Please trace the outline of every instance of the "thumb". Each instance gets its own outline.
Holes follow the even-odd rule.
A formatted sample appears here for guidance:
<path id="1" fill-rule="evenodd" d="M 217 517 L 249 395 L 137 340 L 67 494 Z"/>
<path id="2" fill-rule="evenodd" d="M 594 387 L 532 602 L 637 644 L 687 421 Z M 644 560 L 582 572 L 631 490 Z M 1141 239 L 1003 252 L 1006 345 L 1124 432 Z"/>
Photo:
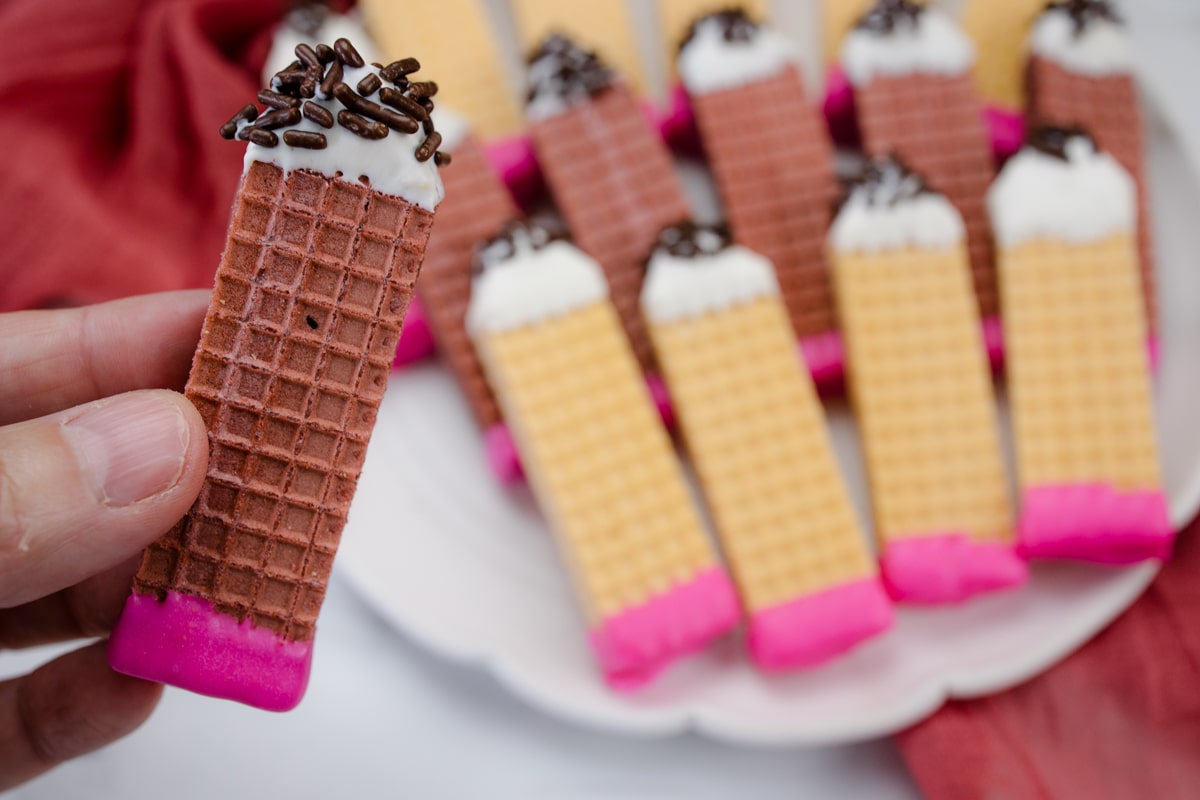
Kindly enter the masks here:
<path id="1" fill-rule="evenodd" d="M 138 391 L 102 400 L 39 419 L 0 428 L 0 608 L 12 607 L 59 590 L 112 567 L 133 556 L 183 516 L 197 496 L 206 471 L 208 446 L 205 426 L 198 412 L 182 395 L 167 391 Z"/>

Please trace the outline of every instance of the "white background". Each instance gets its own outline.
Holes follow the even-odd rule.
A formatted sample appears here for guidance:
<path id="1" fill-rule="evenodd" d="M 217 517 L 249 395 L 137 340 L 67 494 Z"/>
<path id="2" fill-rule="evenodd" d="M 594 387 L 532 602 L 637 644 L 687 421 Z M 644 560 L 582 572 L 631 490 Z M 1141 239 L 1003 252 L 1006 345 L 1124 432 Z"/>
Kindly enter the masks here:
<path id="1" fill-rule="evenodd" d="M 113 747 L 68 765 L 12 794 L 21 800 L 85 797 L 156 798 L 272 797 L 309 798 L 407 797 L 576 798 L 625 797 L 682 798 L 917 798 L 917 794 L 890 742 L 824 749 L 757 751 L 721 745 L 691 735 L 656 741 L 631 740 L 587 732 L 551 719 L 513 699 L 481 671 L 447 664 L 419 649 L 383 624 L 336 572 L 325 608 L 308 697 L 298 710 L 288 715 L 270 714 L 169 689 L 156 715 L 140 731 Z M 1129 11 L 1146 78 L 1195 156 L 1200 156 L 1200 89 L 1195 80 L 1200 59 L 1200 4 L 1192 0 L 1141 0 Z M 48 658 L 54 651 L 0 654 L 0 677 L 16 674 Z"/>

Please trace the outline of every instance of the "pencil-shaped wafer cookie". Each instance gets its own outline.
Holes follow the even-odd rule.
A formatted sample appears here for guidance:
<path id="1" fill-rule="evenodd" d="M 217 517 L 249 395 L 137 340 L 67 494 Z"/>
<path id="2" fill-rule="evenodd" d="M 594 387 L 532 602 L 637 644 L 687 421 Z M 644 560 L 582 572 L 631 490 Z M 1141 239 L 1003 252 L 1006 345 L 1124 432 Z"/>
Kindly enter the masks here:
<path id="1" fill-rule="evenodd" d="M 1045 8 L 1049 0 L 969 0 L 963 18 L 964 29 L 976 45 L 978 56 L 974 72 L 975 81 L 984 104 L 985 114 L 996 154 L 1006 159 L 1020 148 L 1024 135 L 1024 114 L 1026 103 L 1026 69 L 1028 53 L 1028 37 L 1034 20 Z"/>
<path id="2" fill-rule="evenodd" d="M 725 0 L 657 0 L 659 25 L 664 48 L 664 61 L 673 75 L 677 65 L 677 58 L 681 42 L 688 38 L 690 30 L 697 19 L 711 14 L 730 10 L 730 3 Z M 748 0 L 737 4 L 738 9 L 751 19 L 764 20 L 770 18 L 771 4 L 770 0 Z"/>
<path id="3" fill-rule="evenodd" d="M 1011 500 L 1003 464 L 991 377 L 971 289 L 962 218 L 945 197 L 927 190 L 921 179 L 893 160 L 873 161 L 839 213 L 830 234 L 830 250 L 847 355 L 851 394 L 863 441 L 884 578 L 893 598 L 918 602 L 956 602 L 978 593 L 1020 584 L 1027 571 L 1015 552 Z"/>
<path id="4" fill-rule="evenodd" d="M 585 41 L 638 92 L 645 90 L 644 69 L 628 6 L 625 0 L 592 0 L 586 3 L 564 3 L 559 0 L 513 0 L 512 5 L 522 51 L 532 51 L 549 35 L 562 34 L 579 41 Z"/>
<path id="5" fill-rule="evenodd" d="M 1021 549 L 1030 556 L 1122 563 L 1169 556 L 1173 536 L 1162 486 L 1155 433 L 1136 242 L 1136 187 L 1129 174 L 1082 131 L 1045 128 L 1031 132 L 1028 145 L 1006 165 L 988 198 L 998 238 L 1008 360 L 1007 375 L 1014 422 L 1021 505 L 1019 536 Z"/>
<path id="6" fill-rule="evenodd" d="M 597 57 L 562 36 L 550 36 L 531 58 L 529 102 L 527 108 L 535 148 L 554 199 L 579 247 L 602 264 L 613 302 L 643 370 L 652 368 L 652 353 L 638 306 L 644 261 L 660 230 L 691 215 L 667 148 L 646 121 L 630 89 Z"/>
<path id="7" fill-rule="evenodd" d="M 437 74 L 440 91 L 439 102 L 444 102 L 468 118 L 474 130 L 486 138 L 511 135 L 520 131 L 522 121 L 516 88 L 509 84 L 484 0 L 439 0 L 435 2 L 398 2 L 394 0 L 362 0 L 359 5 L 373 35 L 387 58 L 398 58 L 400 54 L 416 56 L 431 74 Z"/>
<path id="8" fill-rule="evenodd" d="M 748 645 L 755 661 L 764 669 L 777 670 L 820 663 L 889 628 L 892 609 L 879 579 L 833 455 L 823 412 L 810 377 L 795 357 L 794 340 L 771 263 L 742 246 L 731 246 L 724 231 L 685 224 L 665 229 L 649 265 L 641 303 L 664 376 L 725 555 L 730 564 L 749 620 Z"/>
<path id="9" fill-rule="evenodd" d="M 936 9 L 925 9 L 905 0 L 881 0 L 844 40 L 841 61 L 854 88 L 864 148 L 871 157 L 895 155 L 925 179 L 934 190 L 946 196 L 964 218 L 975 290 L 984 322 L 994 326 L 998 309 L 992 238 L 985 203 L 986 192 L 994 174 L 993 159 L 980 116 L 978 99 L 971 77 L 974 47 L 951 19 Z"/>
<path id="10" fill-rule="evenodd" d="M 518 216 L 518 211 L 506 188 L 487 162 L 482 145 L 464 124 L 447 125 L 448 120 L 440 108 L 436 113 L 440 129 L 443 133 L 443 148 L 453 156 L 453 162 L 441 171 L 447 198 L 438 208 L 438 222 L 431 236 L 418 290 L 436 338 L 438 347 L 465 395 L 477 423 L 486 437 L 490 464 L 499 478 L 509 482 L 520 477 L 520 469 L 510 438 L 465 326 L 465 320 L 471 292 L 471 274 L 476 244 L 497 234 L 506 223 Z"/>
<path id="11" fill-rule="evenodd" d="M 207 480 L 188 516 L 144 552 L 131 595 L 109 643 L 109 661 L 117 671 L 273 710 L 287 710 L 299 702 L 307 681 L 316 618 L 362 464 L 442 188 L 436 169 L 438 136 L 428 118 L 424 87 L 399 75 L 417 70 L 415 62 L 378 69 L 365 65 L 348 41 L 339 39 L 333 48 L 298 46 L 298 66 L 281 72 L 258 97 L 274 110 L 245 106 L 220 132 L 249 141 L 225 251 L 185 392 L 208 425 L 210 452 Z M 390 100 L 408 112 L 376 103 Z"/>
<path id="12" fill-rule="evenodd" d="M 1029 116 L 1034 125 L 1081 126 L 1093 136 L 1099 147 L 1114 156 L 1133 177 L 1138 185 L 1138 237 L 1148 322 L 1152 336 L 1157 330 L 1153 250 L 1147 195 L 1144 131 L 1134 72 L 1132 52 L 1125 29 L 1107 1 L 1094 0 L 1053 3 L 1035 23 L 1031 39 L 1031 59 L 1029 67 Z"/>
<path id="13" fill-rule="evenodd" d="M 675 659 L 701 647 L 736 624 L 739 612 L 736 596 L 707 539 L 666 432 L 662 427 L 608 295 L 602 271 L 595 261 L 567 242 L 552 242 L 543 229 L 514 226 L 480 252 L 480 273 L 474 283 L 467 325 L 522 454 L 524 467 L 541 507 L 551 523 L 573 577 L 588 624 L 591 643 L 606 678 L 615 688 L 635 688 Z"/>
<path id="14" fill-rule="evenodd" d="M 816 378 L 841 378 L 841 344 L 836 332 L 834 305 L 824 254 L 824 242 L 838 190 L 833 161 L 833 150 L 823 121 L 808 101 L 799 70 L 797 46 L 776 31 L 758 24 L 739 11 L 723 11 L 697 20 L 679 53 L 679 74 L 691 98 L 698 125 L 735 241 L 766 257 L 773 266 L 795 334 L 801 341 L 811 370 Z"/>

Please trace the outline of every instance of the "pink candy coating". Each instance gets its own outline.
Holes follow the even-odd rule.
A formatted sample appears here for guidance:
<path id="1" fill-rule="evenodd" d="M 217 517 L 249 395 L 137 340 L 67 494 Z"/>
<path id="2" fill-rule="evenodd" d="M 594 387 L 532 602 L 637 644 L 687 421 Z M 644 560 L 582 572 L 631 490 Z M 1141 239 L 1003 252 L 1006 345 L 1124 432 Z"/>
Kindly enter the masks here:
<path id="1" fill-rule="evenodd" d="M 505 423 L 501 422 L 494 425 L 485 432 L 484 437 L 488 462 L 494 475 L 502 485 L 518 485 L 524 482 L 525 478 L 518 453 L 511 432 Z"/>
<path id="2" fill-rule="evenodd" d="M 1023 145 L 1025 137 L 1025 115 L 1019 110 L 1015 110 L 988 104 L 983 111 L 984 121 L 992 142 L 994 154 L 998 162 L 1002 163 L 1019 151 Z"/>
<path id="3" fill-rule="evenodd" d="M 589 639 L 609 685 L 617 691 L 633 691 L 647 684 L 672 662 L 702 648 L 737 625 L 740 615 L 739 603 L 732 583 L 721 568 L 715 566 L 697 575 L 688 583 L 652 598 L 643 604 L 608 618 L 590 632 Z"/>
<path id="4" fill-rule="evenodd" d="M 893 621 L 892 604 L 877 579 L 864 579 L 839 586 L 756 613 L 749 620 L 747 644 L 754 661 L 765 671 L 777 671 L 815 665 L 824 662 L 889 629 Z"/>
<path id="5" fill-rule="evenodd" d="M 887 544 L 881 557 L 882 578 L 889 594 L 894 600 L 924 604 L 939 604 L 960 602 L 978 594 L 1020 586 L 1028 580 L 1028 568 L 1011 546 L 1002 544 L 976 542 L 963 533 L 916 535 L 899 538 Z"/>
<path id="6" fill-rule="evenodd" d="M 1151 559 L 1165 561 L 1170 557 L 1174 539 L 1165 493 L 1155 490 L 1122 492 L 1102 483 L 1032 487 L 1024 492 L 1018 535 L 1020 553 L 1028 558 L 1067 559 L 1114 565 L 1129 564 Z"/>
<path id="7" fill-rule="evenodd" d="M 407 365 L 424 359 L 432 355 L 435 350 L 434 338 L 424 311 L 418 298 L 414 295 L 408 308 L 400 336 L 393 368 L 399 369 Z"/>
<path id="8" fill-rule="evenodd" d="M 530 210 L 544 190 L 544 184 L 531 139 L 526 135 L 521 135 L 488 143 L 486 147 L 486 156 L 493 169 L 504 182 L 515 200 L 524 211 Z"/>
<path id="9" fill-rule="evenodd" d="M 113 670 L 142 679 L 172 685 L 204 695 L 233 700 L 269 711 L 289 711 L 303 698 L 310 674 L 312 642 L 290 642 L 271 632 L 217 611 L 209 600 L 170 591 L 163 602 L 153 596 L 131 594 L 108 642 L 108 661 Z"/>
<path id="10" fill-rule="evenodd" d="M 799 344 L 802 357 L 810 372 L 815 385 L 823 391 L 841 388 L 844 376 L 845 356 L 843 340 L 840 333 L 833 331 L 802 339 Z"/>

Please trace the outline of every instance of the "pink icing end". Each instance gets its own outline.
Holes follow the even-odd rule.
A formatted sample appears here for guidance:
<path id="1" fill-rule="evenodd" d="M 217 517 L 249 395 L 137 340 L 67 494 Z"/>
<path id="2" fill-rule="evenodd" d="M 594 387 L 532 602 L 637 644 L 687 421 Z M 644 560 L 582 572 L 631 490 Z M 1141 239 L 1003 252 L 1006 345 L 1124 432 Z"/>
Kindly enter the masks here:
<path id="1" fill-rule="evenodd" d="M 408 308 L 400 336 L 393 368 L 399 369 L 407 365 L 421 360 L 431 355 L 435 349 L 434 339 L 422 306 L 415 295 Z"/>
<path id="2" fill-rule="evenodd" d="M 845 357 L 843 342 L 841 334 L 835 331 L 802 339 L 799 344 L 802 356 L 818 389 L 825 393 L 842 387 L 844 375 Z"/>
<path id="3" fill-rule="evenodd" d="M 991 138 L 994 154 L 998 162 L 1002 163 L 1018 152 L 1023 145 L 1025 137 L 1025 116 L 1021 111 L 988 104 L 983 111 L 984 120 Z"/>
<path id="4" fill-rule="evenodd" d="M 205 695 L 238 701 L 264 710 L 289 711 L 303 698 L 310 672 L 312 649 L 311 642 L 289 642 L 271 632 L 217 611 L 209 601 L 198 597 L 170 592 L 162 603 L 154 596 L 133 594 L 129 597 L 108 644 L 108 661 L 113 670 L 142 679 L 172 685 Z"/>
<path id="5" fill-rule="evenodd" d="M 824 662 L 889 629 L 893 621 L 892 605 L 878 579 L 865 579 L 840 586 L 759 612 L 750 618 L 747 641 L 751 655 L 760 668 L 766 671 L 778 671 L 815 665 Z"/>
<path id="6" fill-rule="evenodd" d="M 672 88 L 669 104 L 665 111 L 658 115 L 657 126 L 664 141 L 676 152 L 696 157 L 702 157 L 704 151 L 693 110 L 686 89 L 679 83 Z"/>
<path id="7" fill-rule="evenodd" d="M 1161 362 L 1161 342 L 1157 335 L 1151 335 L 1148 339 L 1147 345 L 1150 368 L 1153 373 L 1158 374 Z"/>
<path id="8" fill-rule="evenodd" d="M 1161 490 L 1120 492 L 1105 483 L 1031 487 L 1025 490 L 1019 528 L 1019 550 L 1026 558 L 1067 559 L 1114 565 L 1129 564 L 1151 559 L 1164 561 L 1170 558 L 1174 537 L 1166 497 Z"/>
<path id="9" fill-rule="evenodd" d="M 673 428 L 676 420 L 672 403 L 666 383 L 660 376 L 648 374 L 645 377 L 646 384 L 656 409 L 659 414 L 664 426 L 668 428 Z"/>
<path id="10" fill-rule="evenodd" d="M 496 478 L 504 485 L 515 485 L 524 482 L 524 475 L 516 445 L 506 424 L 502 422 L 494 425 L 486 431 L 484 436 L 488 462 Z"/>
<path id="11" fill-rule="evenodd" d="M 522 135 L 488 143 L 486 150 L 487 158 L 493 169 L 505 183 L 514 199 L 523 210 L 528 212 L 544 192 L 544 182 L 531 139 L 527 136 Z"/>
<path id="12" fill-rule="evenodd" d="M 690 582 L 655 597 L 643 604 L 610 617 L 590 632 L 589 638 L 610 687 L 621 692 L 635 690 L 647 684 L 673 661 L 699 650 L 737 625 L 740 615 L 740 608 L 734 587 L 722 569 L 715 566 L 701 573 Z"/>
<path id="13" fill-rule="evenodd" d="M 826 91 L 823 106 L 823 110 L 829 131 L 835 142 L 848 146 L 856 146 L 860 139 L 857 127 L 856 110 L 853 88 L 840 65 L 834 64 L 829 67 L 826 79 Z"/>
<path id="14" fill-rule="evenodd" d="M 1004 359 L 1003 325 L 999 317 L 990 317 L 982 320 L 981 324 L 984 343 L 992 370 L 1000 371 L 1003 367 Z"/>
<path id="15" fill-rule="evenodd" d="M 1028 580 L 1028 568 L 1009 545 L 976 542 L 963 533 L 929 535 L 914 535 L 896 539 L 886 545 L 881 560 L 883 582 L 890 596 L 897 601 L 925 604 L 939 604 L 960 602 L 978 594 L 1020 586 Z"/>

